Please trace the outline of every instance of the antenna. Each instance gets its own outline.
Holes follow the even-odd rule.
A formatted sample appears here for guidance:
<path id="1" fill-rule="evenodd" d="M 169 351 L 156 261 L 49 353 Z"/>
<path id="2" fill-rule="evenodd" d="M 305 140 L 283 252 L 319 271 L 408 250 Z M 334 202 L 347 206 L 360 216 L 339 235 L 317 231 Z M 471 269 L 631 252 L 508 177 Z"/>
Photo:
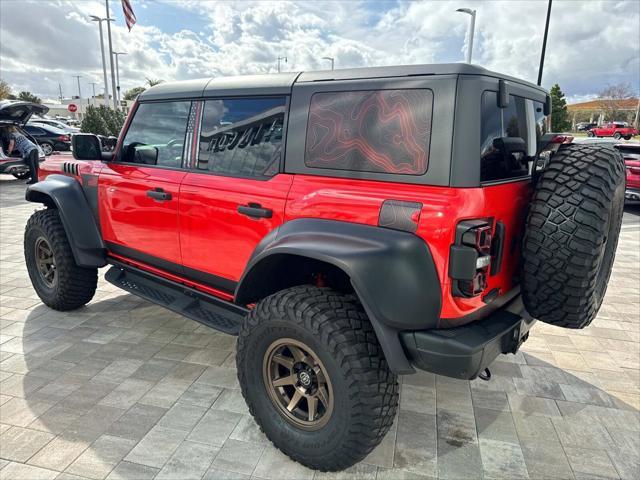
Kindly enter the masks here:
<path id="1" fill-rule="evenodd" d="M 540 62 L 538 76 L 537 85 L 541 86 L 546 48 L 549 27 L 551 10 L 552 4 L 552 0 L 548 0 L 548 6 L 545 27 Z"/>

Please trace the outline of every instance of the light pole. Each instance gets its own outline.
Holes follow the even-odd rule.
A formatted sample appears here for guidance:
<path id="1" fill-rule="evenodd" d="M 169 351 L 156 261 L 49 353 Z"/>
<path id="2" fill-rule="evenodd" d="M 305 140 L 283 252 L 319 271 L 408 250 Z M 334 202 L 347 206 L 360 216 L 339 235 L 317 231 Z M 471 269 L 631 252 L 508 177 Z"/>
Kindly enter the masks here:
<path id="1" fill-rule="evenodd" d="M 286 56 L 280 57 L 281 56 L 277 57 L 277 70 L 279 74 L 281 71 L 281 60 L 284 60 L 285 63 L 287 63 L 287 58 Z"/>
<path id="2" fill-rule="evenodd" d="M 81 79 L 82 77 L 83 76 L 77 75 L 72 76 L 77 79 L 78 91 L 78 97 L 79 99 L 83 98 L 81 96 L 80 77 Z"/>
<path id="3" fill-rule="evenodd" d="M 121 55 L 125 55 L 128 53 L 126 52 L 115 52 L 114 50 L 113 54 L 115 57 L 116 80 L 117 98 L 118 105 L 120 108 L 120 101 L 121 97 L 120 93 L 121 87 L 120 88 L 119 69 L 119 56 Z"/>
<path id="4" fill-rule="evenodd" d="M 107 27 L 108 36 L 109 56 L 111 73 L 112 89 L 113 93 L 114 93 L 113 97 L 114 109 L 118 110 L 116 95 L 116 83 L 114 70 L 113 53 L 111 31 L 111 27 L 110 22 L 115 20 L 110 18 L 109 5 L 109 0 L 105 0 L 106 11 Z"/>
<path id="5" fill-rule="evenodd" d="M 468 14 L 471 16 L 470 23 L 469 36 L 467 54 L 466 62 L 471 64 L 473 46 L 475 25 L 476 11 L 468 8 L 460 8 L 455 11 Z"/>
<path id="6" fill-rule="evenodd" d="M 89 82 L 90 85 L 92 85 L 93 95 L 94 100 L 96 96 L 95 89 L 95 85 L 97 85 L 97 82 Z"/>
<path id="7" fill-rule="evenodd" d="M 118 59 L 119 55 L 125 55 L 128 53 L 126 52 L 113 52 L 114 57 L 115 55 L 116 76 L 116 80 L 117 98 L 118 106 L 120 106 L 120 90 L 119 71 L 119 64 Z"/>
<path id="8" fill-rule="evenodd" d="M 106 66 L 104 46 L 102 26 L 102 21 L 108 21 L 107 18 L 103 18 L 93 15 L 90 16 L 92 21 L 98 22 L 99 26 L 100 42 L 102 58 L 103 72 L 104 82 L 105 88 L 104 105 L 108 107 L 109 103 L 109 91 L 107 79 Z"/>
<path id="9" fill-rule="evenodd" d="M 322 59 L 327 60 L 329 60 L 331 63 L 331 70 L 334 70 L 334 57 L 322 57 Z"/>

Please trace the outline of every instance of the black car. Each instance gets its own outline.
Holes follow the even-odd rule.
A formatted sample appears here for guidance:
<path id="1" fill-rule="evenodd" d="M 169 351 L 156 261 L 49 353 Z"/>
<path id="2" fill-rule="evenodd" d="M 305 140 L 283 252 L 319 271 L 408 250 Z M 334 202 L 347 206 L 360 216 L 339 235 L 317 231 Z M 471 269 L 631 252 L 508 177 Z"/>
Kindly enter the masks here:
<path id="1" fill-rule="evenodd" d="M 576 124 L 576 127 L 577 131 L 586 131 L 598 125 L 596 123 L 586 122 L 580 122 Z"/>
<path id="2" fill-rule="evenodd" d="M 22 128 L 33 137 L 34 137 L 46 155 L 47 155 L 54 151 L 66 151 L 70 150 L 71 142 L 71 137 L 69 133 L 54 127 L 41 125 L 26 125 Z"/>

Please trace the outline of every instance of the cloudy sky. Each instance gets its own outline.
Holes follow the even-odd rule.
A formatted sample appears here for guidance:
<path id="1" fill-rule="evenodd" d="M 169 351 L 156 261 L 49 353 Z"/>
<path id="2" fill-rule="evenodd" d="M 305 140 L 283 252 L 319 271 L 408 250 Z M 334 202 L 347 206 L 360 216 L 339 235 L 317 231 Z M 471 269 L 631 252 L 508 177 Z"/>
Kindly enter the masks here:
<path id="1" fill-rule="evenodd" d="M 120 58 L 121 85 L 123 90 L 143 84 L 146 76 L 168 80 L 239 74 L 275 72 L 277 56 L 286 56 L 289 62 L 282 68 L 293 71 L 326 68 L 330 65 L 322 56 L 335 57 L 336 68 L 384 65 L 463 61 L 468 15 L 453 12 L 461 6 L 477 9 L 476 37 L 473 62 L 494 70 L 530 80 L 536 80 L 547 1 L 479 1 L 469 0 L 439 1 L 232 1 L 210 0 L 130 0 L 138 20 L 130 33 L 125 27 L 120 0 L 112 0 L 109 5 L 116 20 L 113 28 L 114 50 L 129 52 Z M 97 93 L 104 89 L 97 24 L 88 19 L 89 14 L 105 16 L 104 0 L 0 0 L 0 77 L 10 83 L 14 91 L 29 90 L 46 99 L 57 98 L 59 82 L 66 97 L 78 93 L 74 75 L 82 75 L 81 84 L 84 94 L 92 90 L 88 82 L 98 82 Z M 628 83 L 637 91 L 640 85 L 640 3 L 636 0 L 555 0 L 553 7 L 543 85 L 548 87 L 557 81 L 572 101 L 592 98 L 608 84 Z"/>

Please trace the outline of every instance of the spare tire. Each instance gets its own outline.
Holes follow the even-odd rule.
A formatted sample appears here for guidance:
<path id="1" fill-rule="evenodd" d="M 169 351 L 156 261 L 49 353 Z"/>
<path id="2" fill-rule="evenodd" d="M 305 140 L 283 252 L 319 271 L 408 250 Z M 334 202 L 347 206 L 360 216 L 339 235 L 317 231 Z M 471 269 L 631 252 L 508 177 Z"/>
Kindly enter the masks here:
<path id="1" fill-rule="evenodd" d="M 522 293 L 524 304 L 531 315 L 546 323 L 568 328 L 583 328 L 590 324 L 601 306 L 613 264 L 624 209 L 625 172 L 623 158 L 614 148 L 603 145 L 566 144 L 559 147 L 538 179 L 527 218 L 522 253 Z"/>

